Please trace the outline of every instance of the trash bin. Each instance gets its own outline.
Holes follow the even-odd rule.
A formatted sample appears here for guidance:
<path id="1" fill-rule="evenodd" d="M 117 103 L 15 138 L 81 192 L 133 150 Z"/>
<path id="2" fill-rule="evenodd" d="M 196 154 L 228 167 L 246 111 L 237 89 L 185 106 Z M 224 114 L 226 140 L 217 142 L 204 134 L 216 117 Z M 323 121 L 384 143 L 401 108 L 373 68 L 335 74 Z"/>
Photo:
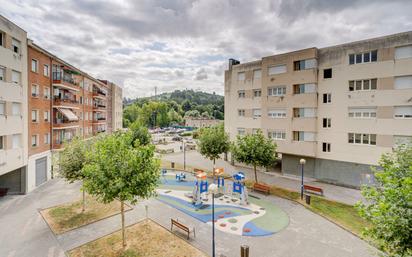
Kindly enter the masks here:
<path id="1" fill-rule="evenodd" d="M 249 246 L 245 245 L 242 245 L 241 248 L 241 257 L 249 257 Z"/>
<path id="2" fill-rule="evenodd" d="M 311 199 L 311 195 L 307 194 L 305 194 L 305 200 L 306 204 L 310 205 Z"/>
<path id="3" fill-rule="evenodd" d="M 173 162 L 171 162 L 171 168 L 174 169 L 175 167 L 175 163 Z"/>

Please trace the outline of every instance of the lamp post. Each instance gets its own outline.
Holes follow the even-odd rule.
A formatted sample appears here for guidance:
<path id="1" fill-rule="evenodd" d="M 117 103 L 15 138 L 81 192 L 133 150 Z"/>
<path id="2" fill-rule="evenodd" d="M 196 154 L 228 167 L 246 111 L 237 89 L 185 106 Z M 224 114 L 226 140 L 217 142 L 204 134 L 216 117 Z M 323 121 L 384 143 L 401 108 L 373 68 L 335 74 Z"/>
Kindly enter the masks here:
<path id="1" fill-rule="evenodd" d="M 183 154 L 184 162 L 184 171 L 186 171 L 186 155 L 185 151 L 186 153 L 185 148 L 185 142 L 183 137 L 182 139 L 182 148 L 183 152 L 184 156 Z"/>
<path id="2" fill-rule="evenodd" d="M 306 162 L 306 160 L 304 159 L 300 159 L 301 171 L 301 200 L 303 200 L 304 184 L 304 165 Z"/>
<path id="3" fill-rule="evenodd" d="M 214 203 L 215 193 L 217 192 L 218 188 L 217 184 L 211 183 L 208 189 L 212 194 L 212 257 L 215 257 L 215 224 L 214 219 L 215 221 L 214 212 Z"/>

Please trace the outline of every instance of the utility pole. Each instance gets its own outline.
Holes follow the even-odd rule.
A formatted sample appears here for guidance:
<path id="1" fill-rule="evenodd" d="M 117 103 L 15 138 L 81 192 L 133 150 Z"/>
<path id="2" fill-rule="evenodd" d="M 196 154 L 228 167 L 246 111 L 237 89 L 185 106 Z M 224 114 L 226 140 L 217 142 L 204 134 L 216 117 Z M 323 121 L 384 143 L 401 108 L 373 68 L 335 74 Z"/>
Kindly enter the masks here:
<path id="1" fill-rule="evenodd" d="M 157 101 L 157 86 L 155 86 L 155 101 Z"/>

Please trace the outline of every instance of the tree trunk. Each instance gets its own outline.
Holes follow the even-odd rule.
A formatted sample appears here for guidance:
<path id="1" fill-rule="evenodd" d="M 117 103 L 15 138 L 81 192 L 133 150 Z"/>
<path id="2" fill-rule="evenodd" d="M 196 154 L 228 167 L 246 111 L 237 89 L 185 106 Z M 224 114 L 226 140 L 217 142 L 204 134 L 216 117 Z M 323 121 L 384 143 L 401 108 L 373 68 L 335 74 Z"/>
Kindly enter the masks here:
<path id="1" fill-rule="evenodd" d="M 215 177 L 215 159 L 213 159 L 213 182 L 214 184 L 216 180 Z"/>
<path id="2" fill-rule="evenodd" d="M 256 166 L 254 163 L 254 168 L 255 180 L 257 184 L 258 182 L 257 173 Z"/>
<path id="3" fill-rule="evenodd" d="M 122 236 L 123 248 L 127 247 L 126 246 L 125 229 L 125 225 L 124 208 L 124 203 L 125 202 L 121 201 L 121 215 L 122 231 Z"/>
<path id="4" fill-rule="evenodd" d="M 82 202 L 82 212 L 86 211 L 85 210 L 85 200 L 86 202 L 85 197 L 86 199 L 85 194 L 85 190 L 83 186 L 82 191 L 83 191 L 82 194 L 83 199 Z"/>

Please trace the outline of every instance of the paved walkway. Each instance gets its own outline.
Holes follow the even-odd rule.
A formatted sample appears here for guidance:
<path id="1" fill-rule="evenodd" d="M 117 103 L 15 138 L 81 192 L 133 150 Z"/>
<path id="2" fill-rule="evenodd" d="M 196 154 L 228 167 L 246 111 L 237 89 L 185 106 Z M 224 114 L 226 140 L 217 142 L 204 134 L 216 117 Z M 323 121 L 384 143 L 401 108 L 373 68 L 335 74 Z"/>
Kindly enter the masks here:
<path id="1" fill-rule="evenodd" d="M 323 183 L 315 181 L 310 181 L 310 184 L 321 187 L 324 191 L 324 196 L 329 199 L 353 205 L 357 202 L 362 199 L 361 195 L 359 190 Z M 264 172 L 260 171 L 258 174 L 258 180 L 263 181 L 266 183 L 274 185 L 291 190 L 300 191 L 300 179 L 281 175 L 280 173 L 272 172 Z M 201 169 L 212 170 L 213 166 L 213 162 L 200 155 L 197 151 L 186 152 L 186 165 Z M 216 167 L 223 167 L 226 173 L 232 174 L 240 170 L 245 172 L 247 177 L 253 179 L 254 175 L 253 169 L 233 166 L 228 162 L 220 159 L 216 161 Z M 162 159 L 173 162 L 183 164 L 183 152 L 178 153 L 163 155 Z"/>
<path id="2" fill-rule="evenodd" d="M 79 184 L 68 184 L 59 179 L 50 181 L 26 196 L 10 196 L 0 199 L 0 227 L 2 228 L 0 236 L 0 257 L 64 257 L 64 251 L 68 250 L 85 243 L 120 229 L 120 215 L 115 216 L 80 228 L 55 237 L 39 214 L 38 210 L 80 198 Z M 287 200 L 272 196 L 258 196 L 272 202 L 284 210 L 289 215 L 290 223 L 285 229 L 271 236 L 265 237 L 242 237 L 216 231 L 217 251 L 217 257 L 221 254 L 228 257 L 239 257 L 240 245 L 245 244 L 249 245 L 251 256 L 268 257 L 307 257 L 312 256 L 327 257 L 331 256 L 338 257 L 354 256 L 365 257 L 373 257 L 373 250 L 368 244 L 332 223 L 311 212 L 300 205 Z M 133 210 L 126 212 L 126 221 L 128 225 L 144 219 L 145 215 L 144 205 L 149 205 L 149 217 L 167 228 L 170 226 L 170 218 L 177 218 L 184 223 L 196 227 L 196 238 L 189 241 L 194 245 L 207 253 L 211 252 L 211 227 L 153 198 L 135 205 Z"/>

